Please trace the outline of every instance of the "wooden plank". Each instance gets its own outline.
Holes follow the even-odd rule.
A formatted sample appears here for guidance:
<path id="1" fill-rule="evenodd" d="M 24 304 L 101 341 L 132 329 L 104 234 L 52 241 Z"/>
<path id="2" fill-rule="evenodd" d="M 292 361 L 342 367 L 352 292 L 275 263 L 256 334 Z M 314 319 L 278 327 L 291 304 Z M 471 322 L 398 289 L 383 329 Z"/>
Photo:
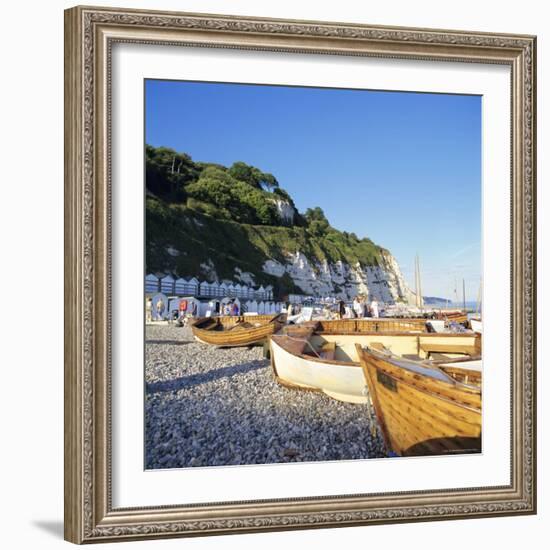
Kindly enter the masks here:
<path id="1" fill-rule="evenodd" d="M 478 351 L 474 345 L 454 344 L 448 343 L 442 344 L 427 342 L 420 344 L 420 349 L 429 355 L 432 353 L 446 353 L 457 354 L 474 355 L 478 355 Z"/>

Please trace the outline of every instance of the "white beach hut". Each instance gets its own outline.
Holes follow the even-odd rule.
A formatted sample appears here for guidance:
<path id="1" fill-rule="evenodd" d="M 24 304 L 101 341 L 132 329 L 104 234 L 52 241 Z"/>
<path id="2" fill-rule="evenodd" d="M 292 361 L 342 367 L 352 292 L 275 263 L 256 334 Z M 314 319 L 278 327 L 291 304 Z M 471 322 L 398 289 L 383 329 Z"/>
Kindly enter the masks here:
<path id="1" fill-rule="evenodd" d="M 186 279 L 182 278 L 178 278 L 175 282 L 175 294 L 179 296 L 182 296 L 187 294 L 187 285 L 188 283 Z"/>
<path id="2" fill-rule="evenodd" d="M 200 283 L 200 289 L 199 291 L 200 295 L 206 297 L 211 296 L 210 285 L 207 281 L 204 281 Z"/>
<path id="3" fill-rule="evenodd" d="M 235 295 L 235 288 L 233 284 L 232 283 L 228 285 L 228 296 L 230 297 L 234 297 Z"/>
<path id="4" fill-rule="evenodd" d="M 183 296 L 185 297 L 180 297 L 169 300 L 168 312 L 169 318 L 173 318 L 174 311 L 177 311 L 179 315 L 181 311 L 185 315 L 191 315 L 193 309 L 193 305 L 195 306 L 196 316 L 201 316 L 201 302 L 193 296 Z M 180 306 L 184 306 L 181 310 Z"/>
<path id="5" fill-rule="evenodd" d="M 265 287 L 266 294 L 266 298 L 269 300 L 273 300 L 273 286 L 271 285 L 269 285 Z"/>
<path id="6" fill-rule="evenodd" d="M 160 279 L 160 291 L 165 294 L 169 295 L 174 294 L 175 279 L 169 274 L 167 275 L 166 275 Z"/>
<path id="7" fill-rule="evenodd" d="M 257 313 L 258 311 L 258 303 L 254 300 L 247 302 L 247 308 L 249 312 L 252 312 Z"/>
<path id="8" fill-rule="evenodd" d="M 221 296 L 221 292 L 219 283 L 217 281 L 213 281 L 215 282 L 210 283 L 210 287 L 211 295 L 215 297 L 219 297 Z"/>
<path id="9" fill-rule="evenodd" d="M 258 312 L 261 316 L 261 314 L 265 314 L 265 304 L 262 300 L 258 305 Z"/>
<path id="10" fill-rule="evenodd" d="M 158 292 L 159 290 L 159 280 L 157 276 L 151 273 L 146 275 L 145 280 L 145 293 L 148 294 L 153 294 Z"/>
<path id="11" fill-rule="evenodd" d="M 192 278 L 188 280 L 186 287 L 187 291 L 186 293 L 190 295 L 195 296 L 199 294 L 199 281 L 194 277 L 192 277 Z"/>
<path id="12" fill-rule="evenodd" d="M 221 296 L 224 297 L 228 295 L 228 286 L 226 282 L 222 282 L 220 285 Z"/>

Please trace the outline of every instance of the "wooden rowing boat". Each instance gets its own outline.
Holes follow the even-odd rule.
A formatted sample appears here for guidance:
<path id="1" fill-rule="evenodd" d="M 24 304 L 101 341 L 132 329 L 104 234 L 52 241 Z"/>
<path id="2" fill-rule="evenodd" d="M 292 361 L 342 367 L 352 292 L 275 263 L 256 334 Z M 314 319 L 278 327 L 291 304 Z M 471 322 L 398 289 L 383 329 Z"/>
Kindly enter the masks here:
<path id="1" fill-rule="evenodd" d="M 361 318 L 359 319 L 325 320 L 319 320 L 316 331 L 320 333 L 331 334 L 343 334 L 381 332 L 427 332 L 426 319 L 422 318 Z"/>
<path id="2" fill-rule="evenodd" d="M 195 340 L 220 347 L 236 347 L 256 345 L 265 343 L 267 339 L 284 325 L 285 316 L 281 314 L 275 315 L 241 316 L 225 316 L 200 318 L 193 322 L 191 326 Z"/>
<path id="3" fill-rule="evenodd" d="M 379 424 L 388 449 L 402 456 L 481 452 L 481 388 L 459 382 L 437 366 L 409 360 L 357 344 L 356 348 Z"/>
<path id="4" fill-rule="evenodd" d="M 353 403 L 368 403 L 368 393 L 364 374 L 361 367 L 356 345 L 367 346 L 378 345 L 383 346 L 400 356 L 419 361 L 426 360 L 430 349 L 439 344 L 437 359 L 449 362 L 461 357 L 469 357 L 468 352 L 481 348 L 475 341 L 481 338 L 473 333 L 457 333 L 441 334 L 416 331 L 399 331 L 383 330 L 386 326 L 372 325 L 369 332 L 364 325 L 362 331 L 350 330 L 354 325 L 344 326 L 350 321 L 340 321 L 340 332 L 336 332 L 335 321 L 316 321 L 286 328 L 277 334 L 271 335 L 270 342 L 271 363 L 276 380 L 282 385 L 293 388 L 322 392 L 337 400 Z"/>
<path id="5" fill-rule="evenodd" d="M 434 361 L 434 364 L 457 381 L 463 383 L 480 387 L 482 383 L 482 362 L 481 358 L 467 358 L 451 362 L 445 361 Z"/>

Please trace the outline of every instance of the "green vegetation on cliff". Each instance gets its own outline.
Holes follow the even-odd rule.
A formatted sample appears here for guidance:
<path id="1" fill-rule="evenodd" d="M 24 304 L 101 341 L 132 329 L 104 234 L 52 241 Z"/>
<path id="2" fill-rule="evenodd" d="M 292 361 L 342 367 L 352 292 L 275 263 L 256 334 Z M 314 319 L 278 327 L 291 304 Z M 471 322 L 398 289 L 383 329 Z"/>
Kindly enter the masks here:
<path id="1" fill-rule="evenodd" d="M 290 253 L 302 252 L 312 263 L 326 261 L 332 264 L 339 260 L 352 265 L 359 263 L 363 266 L 377 265 L 383 250 L 367 238 L 360 239 L 353 233 L 342 232 L 330 226 L 321 208 L 310 208 L 302 215 L 296 211 L 292 219 L 282 218 L 277 207 L 277 201 L 286 203 L 295 209 L 292 199 L 280 186 L 274 176 L 242 162 L 236 162 L 229 168 L 219 165 L 195 162 L 189 156 L 164 147 L 155 148 L 147 144 L 146 151 L 146 271 L 169 271 L 180 276 L 212 277 L 214 271 L 219 279 L 236 280 L 236 269 L 252 273 L 257 284 L 272 284 L 279 296 L 289 292 L 299 292 L 288 275 L 279 278 L 265 274 L 261 268 L 266 260 L 273 260 L 286 264 Z"/>

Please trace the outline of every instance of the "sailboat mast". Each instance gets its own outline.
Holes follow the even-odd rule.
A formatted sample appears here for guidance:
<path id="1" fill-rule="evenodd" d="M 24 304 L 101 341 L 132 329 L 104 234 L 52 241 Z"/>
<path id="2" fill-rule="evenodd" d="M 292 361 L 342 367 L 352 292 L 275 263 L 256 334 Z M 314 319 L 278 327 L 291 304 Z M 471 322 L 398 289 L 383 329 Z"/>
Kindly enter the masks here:
<path id="1" fill-rule="evenodd" d="M 419 307 L 419 292 L 418 271 L 418 255 L 415 255 L 415 303 L 416 307 Z"/>
<path id="2" fill-rule="evenodd" d="M 480 277 L 480 283 L 478 291 L 478 296 L 476 304 L 476 314 L 478 314 L 480 310 L 481 306 L 482 292 L 482 280 Z"/>
<path id="3" fill-rule="evenodd" d="M 458 300 L 457 281 L 456 277 L 455 275 L 454 284 L 454 300 L 453 305 L 454 307 L 458 307 L 459 302 Z"/>
<path id="4" fill-rule="evenodd" d="M 423 306 L 422 289 L 421 281 L 420 268 L 419 258 L 417 255 L 418 275 L 419 297 L 419 301 L 420 307 L 422 310 Z"/>

